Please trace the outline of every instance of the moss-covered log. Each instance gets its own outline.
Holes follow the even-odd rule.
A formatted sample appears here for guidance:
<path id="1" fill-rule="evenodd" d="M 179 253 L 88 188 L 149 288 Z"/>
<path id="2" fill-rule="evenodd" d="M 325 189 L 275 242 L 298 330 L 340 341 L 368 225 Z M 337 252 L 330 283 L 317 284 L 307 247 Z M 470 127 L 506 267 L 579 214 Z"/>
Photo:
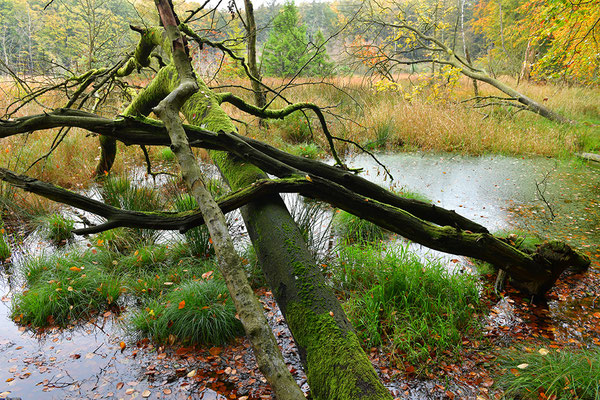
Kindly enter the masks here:
<path id="1" fill-rule="evenodd" d="M 318 290 L 297 292 L 297 297 L 302 300 L 304 310 L 308 310 L 306 304 L 313 304 L 315 308 L 311 311 L 316 316 L 330 318 L 332 322 L 328 331 L 313 331 L 311 346 L 302 347 L 307 351 L 305 367 L 313 395 L 317 399 L 390 399 L 391 395 L 380 382 L 366 355 L 362 350 L 357 340 L 352 340 L 354 333 L 350 333 L 351 327 L 333 292 L 324 285 L 317 285 Z M 198 82 L 199 89 L 183 106 L 182 111 L 188 121 L 193 124 L 217 132 L 236 132 L 235 128 L 230 118 L 220 107 L 218 99 L 200 78 Z M 259 169 L 227 153 L 212 151 L 211 156 L 234 191 L 255 181 L 266 178 L 266 174 Z M 179 85 L 174 66 L 170 65 L 161 69 L 150 85 L 152 90 L 145 89 L 141 98 L 135 99 L 130 108 L 147 111 L 156 105 Z M 302 269 L 307 271 L 307 279 L 318 277 L 323 278 L 315 260 L 310 257 L 306 259 L 291 251 L 280 264 L 266 262 L 276 270 L 291 276 L 294 266 L 302 261 Z M 282 201 L 277 195 L 253 205 L 257 208 L 246 215 L 246 225 L 253 225 L 254 214 L 261 211 L 272 212 L 279 208 L 281 217 L 285 219 L 285 227 L 296 226 Z M 323 375 L 323 367 L 311 369 L 308 360 L 315 357 L 323 359 L 318 365 L 337 366 L 335 362 L 329 363 L 324 360 L 352 360 L 352 364 L 362 365 L 354 377 L 350 375 L 351 370 L 333 368 Z M 299 252 L 309 254 L 302 236 L 298 230 L 286 229 L 287 241 L 295 243 Z M 261 259 L 269 259 L 281 249 L 265 242 L 258 245 L 257 253 Z M 291 324 L 290 328 L 300 347 L 305 342 L 307 326 Z M 347 337 L 346 346 L 332 347 L 327 342 L 332 335 L 336 337 Z M 334 387 L 341 397 L 329 397 L 329 389 Z M 280 274 L 267 278 L 277 287 Z M 262 207 L 269 202 L 271 206 L 268 211 Z M 326 311 L 319 307 L 325 304 L 329 306 Z M 282 301 L 275 290 L 277 302 Z M 297 287 L 290 287 L 287 291 L 294 291 Z M 299 321 L 297 317 L 289 321 Z M 257 226 L 261 226 L 261 222 L 256 222 Z M 266 276 L 271 272 L 265 270 Z"/>

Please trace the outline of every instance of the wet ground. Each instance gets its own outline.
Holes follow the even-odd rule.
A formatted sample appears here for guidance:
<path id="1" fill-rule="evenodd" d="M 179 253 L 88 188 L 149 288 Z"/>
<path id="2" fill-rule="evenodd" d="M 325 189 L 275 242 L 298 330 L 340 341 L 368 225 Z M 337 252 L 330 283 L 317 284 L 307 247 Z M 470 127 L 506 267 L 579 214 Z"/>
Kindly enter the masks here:
<path id="1" fill-rule="evenodd" d="M 494 156 L 473 158 L 448 155 L 403 154 L 378 156 L 393 172 L 395 185 L 421 193 L 443 207 L 454 209 L 494 230 L 520 227 L 538 231 L 542 235 L 564 239 L 585 250 L 593 259 L 592 269 L 584 275 L 566 275 L 550 294 L 546 304 L 534 304 L 509 290 L 503 298 L 492 299 L 492 312 L 487 321 L 486 335 L 500 343 L 544 337 L 555 346 L 600 344 L 600 285 L 599 246 L 600 242 L 599 201 L 600 170 L 581 164 L 561 164 L 549 159 L 520 159 Z M 109 312 L 84 325 L 61 331 L 32 332 L 20 327 L 9 318 L 12 293 L 21 290 L 22 283 L 16 270 L 20 261 L 17 253 L 14 264 L 5 268 L 0 275 L 0 392 L 25 399 L 112 398 L 147 398 L 244 399 L 271 398 L 269 390 L 257 369 L 247 341 L 241 338 L 228 347 L 169 348 L 155 347 L 151 342 L 124 337 L 119 315 Z M 370 356 L 386 384 L 395 396 L 412 399 L 486 397 L 493 380 L 486 372 L 486 356 L 477 355 L 477 344 L 470 343 L 471 348 L 462 364 L 441 366 L 456 384 L 444 384 L 435 379 L 425 382 L 405 379 L 411 372 L 389 369 L 384 355 L 373 349 Z M 297 381 L 308 390 L 289 332 L 269 292 L 262 292 L 266 313 Z M 386 184 L 382 171 L 366 157 L 354 158 L 352 165 L 364 166 L 367 178 Z M 30 239 L 26 251 L 36 253 L 48 247 L 35 248 L 37 240 Z"/>

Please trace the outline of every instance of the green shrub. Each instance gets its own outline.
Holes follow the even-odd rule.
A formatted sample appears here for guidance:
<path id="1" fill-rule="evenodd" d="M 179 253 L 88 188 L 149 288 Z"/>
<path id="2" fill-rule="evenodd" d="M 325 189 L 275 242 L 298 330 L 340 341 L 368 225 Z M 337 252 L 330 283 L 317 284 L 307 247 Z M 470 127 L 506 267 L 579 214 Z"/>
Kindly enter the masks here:
<path id="1" fill-rule="evenodd" d="M 52 214 L 47 216 L 42 217 L 40 221 L 41 231 L 42 235 L 47 239 L 57 243 L 63 242 L 72 237 L 72 232 L 74 225 L 74 221 L 59 214 Z"/>
<path id="2" fill-rule="evenodd" d="M 384 239 L 385 235 L 385 230 L 377 225 L 347 212 L 339 209 L 335 214 L 332 221 L 332 228 L 334 233 L 342 243 L 349 244 L 355 243 L 362 244 L 372 243 Z"/>
<path id="3" fill-rule="evenodd" d="M 230 299 L 225 285 L 221 280 L 209 279 L 210 280 L 193 281 L 184 283 L 176 290 L 170 292 L 162 298 L 149 303 L 147 307 L 135 313 L 131 319 L 132 325 L 137 330 L 161 342 L 177 341 L 188 344 L 222 344 L 243 333 L 241 322 L 236 317 L 236 310 Z"/>
<path id="4" fill-rule="evenodd" d="M 110 258 L 105 254 L 89 251 L 79 256 L 73 255 L 42 257 L 27 262 L 24 267 L 25 276 L 28 283 L 28 290 L 15 296 L 12 307 L 12 316 L 15 321 L 24 324 L 30 324 L 35 327 L 54 325 L 62 326 L 74 323 L 83 318 L 104 310 L 115 304 L 121 293 L 121 287 L 117 279 L 106 271 L 107 262 Z"/>
<path id="5" fill-rule="evenodd" d="M 533 399 L 544 398 L 594 400 L 600 399 L 600 350 L 596 347 L 590 350 L 583 349 L 576 351 L 565 349 L 561 351 L 543 348 L 529 349 L 513 349 L 505 354 L 500 360 L 502 366 L 505 370 L 504 374 L 498 378 L 498 385 L 503 388 L 507 399 Z"/>
<path id="6" fill-rule="evenodd" d="M 11 256 L 11 248 L 5 231 L 3 222 L 0 219 L 0 261 L 8 260 Z"/>
<path id="7" fill-rule="evenodd" d="M 441 264 L 432 262 L 425 264 L 416 256 L 403 249 L 386 249 L 382 247 L 350 246 L 339 251 L 339 258 L 330 269 L 333 285 L 342 290 L 349 299 L 344 306 L 360 338 L 367 347 L 382 345 L 387 345 L 391 354 L 415 366 L 418 372 L 423 372 L 443 358 L 451 355 L 457 357 L 464 337 L 479 324 L 474 315 L 480 309 L 478 288 L 476 278 L 470 275 L 449 273 Z"/>

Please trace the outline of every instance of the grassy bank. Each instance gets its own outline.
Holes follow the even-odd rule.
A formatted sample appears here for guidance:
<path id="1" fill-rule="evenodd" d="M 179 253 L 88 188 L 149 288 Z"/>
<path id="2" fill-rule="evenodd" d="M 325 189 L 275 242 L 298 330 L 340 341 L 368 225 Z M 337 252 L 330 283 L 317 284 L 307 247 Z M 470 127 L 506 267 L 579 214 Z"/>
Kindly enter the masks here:
<path id="1" fill-rule="evenodd" d="M 371 149 L 400 151 L 417 149 L 438 152 L 459 152 L 465 154 L 501 153 L 508 155 L 539 155 L 563 157 L 575 152 L 600 150 L 600 134 L 596 125 L 600 123 L 600 88 L 574 87 L 520 83 L 518 90 L 580 123 L 575 125 L 559 125 L 529 112 L 520 112 L 505 106 L 474 109 L 467 100 L 473 97 L 471 82 L 461 79 L 455 87 L 440 87 L 438 83 L 428 86 L 418 82 L 424 77 L 401 78 L 396 90 L 378 90 L 376 83 L 360 77 L 329 79 L 326 85 L 298 85 L 287 90 L 287 97 L 296 101 L 311 101 L 328 108 L 328 117 L 334 135 L 354 141 Z M 313 136 L 304 123 L 305 118 L 299 114 L 271 124 L 268 130 L 242 126 L 242 131 L 283 147 L 302 142 L 310 143 L 312 135 L 322 150 L 327 148 L 315 117 L 308 113 L 313 127 Z M 481 96 L 498 95 L 489 85 L 480 85 Z M 245 118 L 243 114 L 231 107 L 227 109 L 237 118 Z M 273 86 L 281 85 L 281 80 L 269 79 L 268 83 Z M 356 151 L 346 144 L 338 143 L 341 148 Z M 417 92 L 411 83 L 423 86 Z M 273 105 L 281 107 L 285 103 L 276 101 Z M 512 86 L 517 83 L 507 80 Z M 248 95 L 239 91 L 240 96 Z"/>

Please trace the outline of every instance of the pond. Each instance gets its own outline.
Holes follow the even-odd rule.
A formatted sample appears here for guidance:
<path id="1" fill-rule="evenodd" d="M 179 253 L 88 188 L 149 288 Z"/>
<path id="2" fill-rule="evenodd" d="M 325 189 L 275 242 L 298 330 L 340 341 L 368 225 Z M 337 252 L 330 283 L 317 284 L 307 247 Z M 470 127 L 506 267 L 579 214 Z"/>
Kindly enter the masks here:
<path id="1" fill-rule="evenodd" d="M 369 156 L 363 155 L 350 158 L 349 166 L 364 168 L 364 177 L 395 189 L 418 192 L 440 206 L 451 209 L 482 224 L 492 231 L 520 228 L 536 232 L 545 237 L 563 239 L 585 250 L 595 261 L 583 287 L 576 283 L 578 296 L 566 291 L 552 294 L 543 318 L 554 336 L 586 342 L 597 340 L 598 334 L 584 315 L 599 311 L 600 304 L 596 304 L 600 233 L 600 170 L 588 165 L 542 158 L 518 158 L 499 156 L 469 157 L 449 154 L 404 153 L 400 154 L 377 154 L 378 159 L 388 167 L 394 178 L 393 183 Z M 192 395 L 196 398 L 215 399 L 246 395 L 241 392 L 232 392 L 215 371 L 225 372 L 226 366 L 246 361 L 252 363 L 252 358 L 239 360 L 236 348 L 242 348 L 248 344 L 240 339 L 229 349 L 215 354 L 208 349 L 172 354 L 145 341 L 132 342 L 126 339 L 118 323 L 119 317 L 110 311 L 79 327 L 62 331 L 49 331 L 39 335 L 15 324 L 9 317 L 11 297 L 23 284 L 19 276 L 20 257 L 39 252 L 37 246 L 48 251 L 47 244 L 30 238 L 27 246 L 15 255 L 13 264 L 5 266 L 0 275 L 0 392 L 11 391 L 10 396 L 28 399 L 125 397 L 182 398 Z M 281 324 L 281 318 L 276 309 L 270 317 L 274 325 Z M 587 338 L 579 332 L 585 329 L 592 331 Z M 289 360 L 296 364 L 295 354 L 287 354 Z M 205 380 L 193 379 L 203 372 Z M 413 398 L 427 398 L 416 393 Z M 501 307 L 510 307 L 506 300 Z M 437 253 L 430 253 L 435 257 L 444 256 Z"/>

